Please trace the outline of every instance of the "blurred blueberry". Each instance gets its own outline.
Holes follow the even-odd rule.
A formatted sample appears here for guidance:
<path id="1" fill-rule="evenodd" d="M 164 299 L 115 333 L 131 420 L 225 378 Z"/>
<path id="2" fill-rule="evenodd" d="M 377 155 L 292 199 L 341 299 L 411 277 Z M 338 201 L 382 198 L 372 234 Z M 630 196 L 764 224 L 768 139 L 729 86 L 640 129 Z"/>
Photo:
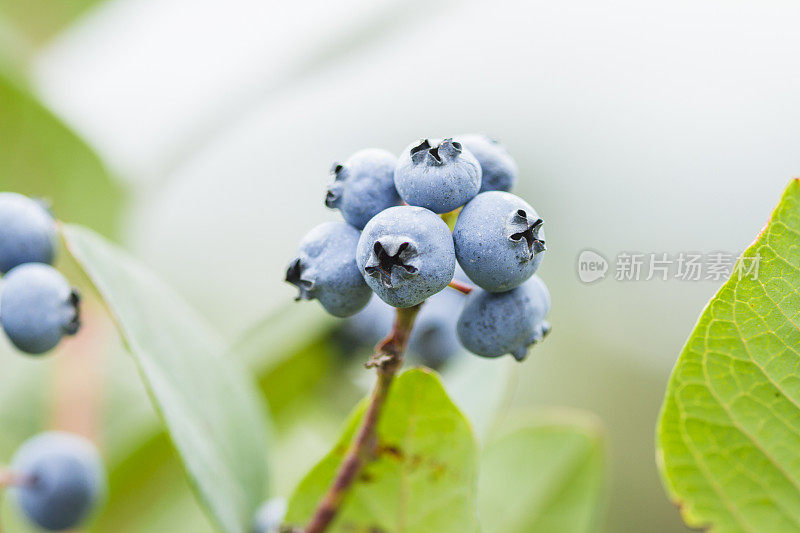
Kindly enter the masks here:
<path id="1" fill-rule="evenodd" d="M 317 299 L 330 314 L 340 317 L 350 316 L 364 307 L 373 293 L 365 282 L 356 263 L 355 254 L 360 235 L 358 230 L 343 222 L 326 222 L 312 229 L 300 243 L 297 257 L 290 262 L 286 272 L 285 280 L 298 288 L 297 300 L 306 300 Z"/>
<path id="2" fill-rule="evenodd" d="M 517 180 L 518 172 L 517 164 L 504 147 L 495 140 L 480 134 L 468 134 L 455 137 L 468 151 L 472 153 L 478 161 L 482 170 L 482 180 L 480 192 L 496 190 L 503 191 L 510 191 L 514 186 Z"/>
<path id="3" fill-rule="evenodd" d="M 14 268 L 4 277 L 0 286 L 0 322 L 7 336 L 18 349 L 29 354 L 40 354 L 48 351 L 55 347 L 64 335 L 73 335 L 79 330 L 79 296 L 76 290 L 71 288 L 66 279 L 51 266 L 39 263 L 27 263 Z"/>
<path id="4" fill-rule="evenodd" d="M 459 315 L 467 297 L 452 289 L 445 289 L 429 298 L 423 305 L 417 317 L 409 342 L 409 351 L 415 356 L 426 366 L 436 369 L 441 367 L 462 349 L 457 333 L 456 328 Z"/>
<path id="5" fill-rule="evenodd" d="M 535 273 L 542 261 L 545 252 L 543 222 L 532 207 L 522 199 L 510 193 L 498 191 L 490 191 L 478 195 L 463 208 L 458 217 L 453 232 L 453 237 L 457 259 L 469 279 L 485 290 L 496 292 L 507 291 L 523 283 Z"/>
<path id="6" fill-rule="evenodd" d="M 273 498 L 264 503 L 257 511 L 253 523 L 253 533 L 279 533 L 282 524 L 286 514 L 287 508 L 287 501 L 283 498 Z"/>
<path id="7" fill-rule="evenodd" d="M 400 198 L 395 188 L 394 179 L 394 171 L 397 164 L 397 158 L 389 152 L 381 149 L 364 149 L 355 153 L 342 164 L 336 162 L 331 170 L 334 180 L 328 187 L 325 202 L 326 206 L 333 209 L 339 209 L 345 221 L 359 229 L 363 229 L 369 220 L 382 210 L 400 204 Z"/>
<path id="8" fill-rule="evenodd" d="M 477 194 L 481 186 L 481 168 L 476 158 L 459 143 L 449 139 L 441 141 L 424 139 L 408 146 L 399 159 L 394 178 L 396 187 L 402 199 L 410 205 L 425 207 L 437 213 L 446 213 L 461 207 Z"/>
<path id="9" fill-rule="evenodd" d="M 3 191 L 0 195 L 0 273 L 4 273 L 21 264 L 34 262 L 50 264 L 54 261 L 56 248 L 56 226 L 53 218 L 45 207 L 41 203 L 22 195 Z"/>
<path id="10" fill-rule="evenodd" d="M 97 504 L 104 492 L 105 480 L 104 470 L 98 451 L 90 441 L 77 435 L 60 432 L 48 432 L 37 435 L 25 442 L 16 453 L 12 461 L 12 470 L 23 479 L 22 485 L 14 486 L 11 490 L 24 514 L 36 525 L 46 530 L 57 531 L 74 528 L 80 525 Z"/>
<path id="11" fill-rule="evenodd" d="M 535 274 L 530 280 L 510 291 L 499 293 L 492 293 L 476 288 L 468 297 L 457 323 L 458 336 L 466 349 L 477 355 L 488 357 L 498 357 L 507 353 L 511 354 L 520 362 L 526 357 L 529 346 L 543 339 L 551 328 L 545 318 L 550 309 L 550 296 L 544 282 Z"/>
<path id="12" fill-rule="evenodd" d="M 358 266 L 370 287 L 387 303 L 396 307 L 410 307 L 418 304 L 447 286 L 454 274 L 455 260 L 452 235 L 447 225 L 439 216 L 424 208 L 409 206 L 397 206 L 385 210 L 377 215 L 365 226 L 358 244 L 357 258 Z"/>

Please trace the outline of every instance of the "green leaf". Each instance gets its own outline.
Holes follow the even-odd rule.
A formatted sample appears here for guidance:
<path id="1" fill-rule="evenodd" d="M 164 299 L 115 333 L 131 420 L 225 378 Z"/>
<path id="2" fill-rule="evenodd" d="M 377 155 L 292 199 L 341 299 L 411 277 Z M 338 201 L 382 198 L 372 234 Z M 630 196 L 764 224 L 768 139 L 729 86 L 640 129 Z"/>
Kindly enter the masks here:
<path id="1" fill-rule="evenodd" d="M 253 383 L 232 358 L 224 358 L 225 346 L 209 326 L 170 288 L 121 250 L 91 231 L 77 226 L 66 225 L 62 230 L 69 250 L 85 271 L 108 306 L 136 362 L 156 408 L 162 418 L 186 468 L 194 489 L 212 518 L 223 531 L 241 533 L 249 530 L 253 513 L 266 495 L 267 417 Z"/>
<path id="2" fill-rule="evenodd" d="M 519 363 L 510 357 L 495 359 L 477 357 L 467 352 L 457 354 L 449 364 L 442 378 L 452 399 L 470 421 L 479 439 L 484 440 L 498 422 L 504 409 L 510 401 L 514 388 L 513 380 L 517 375 Z"/>
<path id="3" fill-rule="evenodd" d="M 794 179 L 788 187 L 768 224 L 736 264 L 746 271 L 760 257 L 757 280 L 734 273 L 707 305 L 678 360 L 669 382 L 657 430 L 657 457 L 664 485 L 689 527 L 710 528 L 717 532 L 768 531 L 772 533 L 800 530 L 800 376 L 797 369 L 800 349 L 800 182 Z"/>
<path id="4" fill-rule="evenodd" d="M 116 232 L 123 195 L 99 159 L 90 148 L 35 99 L 33 95 L 0 72 L 0 109 L 2 113 L 0 120 L 0 190 L 11 191 L 42 197 L 51 202 L 59 219 L 84 224 L 110 236 Z"/>
<path id="5" fill-rule="evenodd" d="M 392 385 L 377 429 L 378 439 L 377 458 L 367 465 L 348 493 L 330 531 L 375 531 L 398 532 L 426 531 L 467 533 L 477 531 L 474 503 L 476 464 L 476 444 L 468 423 L 447 395 L 435 374 L 425 369 L 414 369 L 403 373 Z M 366 404 L 366 399 L 351 415 L 336 446 L 302 481 L 291 499 L 286 519 L 289 523 L 304 524 L 311 516 L 319 500 L 325 492 L 361 420 Z"/>
<path id="6" fill-rule="evenodd" d="M 94 5 L 99 3 L 103 0 L 60 0 L 56 2 L 48 0 L 26 0 L 22 3 L 18 0 L 0 0 L 0 12 L 4 13 L 14 24 L 21 31 L 32 41 L 42 43 L 64 28 Z"/>
<path id="7" fill-rule="evenodd" d="M 553 533 L 579 533 L 597 530 L 605 482 L 605 458 L 603 432 L 599 422 L 589 414 L 562 411 L 538 414 L 525 426 L 489 444 L 484 451 L 481 464 L 478 494 L 482 530 L 487 533 L 528 533 L 534 531 Z"/>

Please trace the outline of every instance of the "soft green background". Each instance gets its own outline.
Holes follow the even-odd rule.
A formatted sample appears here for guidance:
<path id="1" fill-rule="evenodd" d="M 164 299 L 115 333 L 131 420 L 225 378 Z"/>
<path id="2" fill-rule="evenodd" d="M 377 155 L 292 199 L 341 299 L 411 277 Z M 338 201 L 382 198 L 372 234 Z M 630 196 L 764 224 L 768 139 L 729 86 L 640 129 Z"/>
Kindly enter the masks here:
<path id="1" fill-rule="evenodd" d="M 653 429 L 670 371 L 700 311 L 720 283 L 649 282 L 580 284 L 574 264 L 580 250 L 593 247 L 612 259 L 618 252 L 742 251 L 765 221 L 787 180 L 798 171 L 800 71 L 792 67 L 800 51 L 795 29 L 800 16 L 796 3 L 694 2 L 441 2 L 359 1 L 274 4 L 256 1 L 109 0 L 105 2 L 0 1 L 0 68 L 13 89 L 0 89 L 0 187 L 48 195 L 58 215 L 112 236 L 172 285 L 232 342 L 271 312 L 281 314 L 293 291 L 280 282 L 282 268 L 301 235 L 316 222 L 336 217 L 321 206 L 328 164 L 366 145 L 398 151 L 415 137 L 484 130 L 506 142 L 523 172 L 519 191 L 546 219 L 549 251 L 541 272 L 554 294 L 553 335 L 514 374 L 510 413 L 541 406 L 572 406 L 595 412 L 606 426 L 611 469 L 607 531 L 683 531 L 677 512 L 664 495 L 653 459 Z M 104 413 L 108 456 L 116 471 L 110 505 L 97 522 L 98 531 L 137 531 L 133 518 L 152 521 L 147 531 L 207 528 L 155 419 L 134 368 L 97 308 L 82 338 L 103 347 L 114 392 Z M 314 307 L 275 327 L 307 342 L 283 347 L 289 335 L 265 336 L 276 359 L 249 358 L 274 411 L 281 461 L 273 469 L 276 494 L 288 494 L 299 478 L 326 453 L 346 415 L 364 391 L 356 367 L 342 371 L 338 346 L 313 333 L 329 326 Z M 76 338 L 47 360 L 23 360 L 0 346 L 0 459 L 7 458 L 24 436 L 52 423 L 53 368 L 82 345 Z M 147 449 L 126 440 L 132 426 L 139 428 Z M 93 149 L 87 153 L 67 130 L 73 130 Z M 33 185 L 43 176 L 50 180 L 42 190 Z M 57 124 L 42 107 L 51 111 L 69 127 Z M 136 494 L 140 502 L 112 495 Z"/>

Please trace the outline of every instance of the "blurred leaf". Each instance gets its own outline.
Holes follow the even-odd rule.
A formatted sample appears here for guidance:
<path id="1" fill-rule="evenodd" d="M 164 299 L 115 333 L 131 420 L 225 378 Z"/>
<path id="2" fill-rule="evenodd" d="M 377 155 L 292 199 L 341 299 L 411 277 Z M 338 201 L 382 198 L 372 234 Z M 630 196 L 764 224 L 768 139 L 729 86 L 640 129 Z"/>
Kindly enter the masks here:
<path id="1" fill-rule="evenodd" d="M 476 443 L 466 420 L 448 397 L 435 374 L 423 369 L 412 369 L 399 376 L 391 388 L 378 427 L 378 457 L 367 465 L 348 493 L 330 531 L 424 531 L 469 533 L 477 530 L 473 499 L 476 467 Z M 319 500 L 325 492 L 362 418 L 366 403 L 366 399 L 351 415 L 336 446 L 302 481 L 291 499 L 286 519 L 288 523 L 303 524 L 310 518 Z"/>
<path id="2" fill-rule="evenodd" d="M 60 0 L 56 1 L 48 0 L 0 0 L 0 10 L 18 30 L 26 35 L 32 42 L 41 43 L 54 35 L 69 24 L 95 4 L 99 4 L 102 0 Z"/>
<path id="3" fill-rule="evenodd" d="M 84 224 L 110 236 L 116 231 L 123 195 L 118 185 L 114 183 L 99 159 L 85 143 L 74 134 L 28 92 L 0 71 L 0 190 L 9 190 L 43 198 L 51 202 L 58 217 L 63 220 Z"/>
<path id="4" fill-rule="evenodd" d="M 800 181 L 794 179 L 788 187 L 768 224 L 736 264 L 746 269 L 760 256 L 757 280 L 734 273 L 707 305 L 678 360 L 669 382 L 657 432 L 657 457 L 665 487 L 690 527 L 709 528 L 719 532 L 760 531 L 779 532 L 800 530 L 800 463 L 797 451 L 800 447 L 800 377 L 797 372 L 800 347 Z"/>
<path id="5" fill-rule="evenodd" d="M 597 530 L 600 504 L 602 500 L 605 473 L 603 437 L 599 422 L 583 413 L 556 412 L 538 415 L 525 426 L 491 443 L 483 453 L 478 488 L 480 517 L 483 532 L 526 533 L 534 531 L 553 533 L 579 533 Z"/>
<path id="6" fill-rule="evenodd" d="M 121 250 L 88 229 L 66 224 L 63 231 L 68 248 L 83 267 L 109 307 L 130 350 L 139 367 L 142 377 L 180 455 L 199 498 L 223 531 L 241 533 L 249 530 L 252 514 L 266 495 L 266 472 L 265 459 L 267 444 L 266 414 L 263 410 L 253 384 L 231 359 L 223 359 L 224 346 L 214 332 L 176 293 Z"/>
<path id="7" fill-rule="evenodd" d="M 25 38 L 10 22 L 0 11 L 0 72 L 10 80 L 21 86 L 27 86 L 24 74 L 28 60 L 32 52 L 32 48 Z"/>
<path id="8" fill-rule="evenodd" d="M 290 303 L 252 325 L 234 344 L 230 354 L 240 358 L 258 374 L 263 374 L 309 346 L 330 332 L 337 321 L 314 304 L 302 303 Z"/>
<path id="9" fill-rule="evenodd" d="M 472 424 L 477 436 L 483 441 L 498 422 L 505 403 L 510 399 L 515 383 L 513 379 L 518 371 L 518 363 L 510 357 L 499 359 L 482 358 L 463 351 L 455 356 L 443 373 L 442 378 L 451 397 Z"/>

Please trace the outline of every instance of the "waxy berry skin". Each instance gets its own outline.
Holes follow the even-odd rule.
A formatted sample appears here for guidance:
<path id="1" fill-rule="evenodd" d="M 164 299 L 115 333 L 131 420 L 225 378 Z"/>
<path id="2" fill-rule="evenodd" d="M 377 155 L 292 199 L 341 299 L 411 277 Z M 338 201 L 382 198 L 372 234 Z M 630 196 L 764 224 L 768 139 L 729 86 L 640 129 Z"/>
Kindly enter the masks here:
<path id="1" fill-rule="evenodd" d="M 7 192 L 0 192 L 0 273 L 4 274 L 19 265 L 27 263 L 38 263 L 53 264 L 56 252 L 56 227 L 54 219 L 42 204 L 23 195 Z"/>
<path id="2" fill-rule="evenodd" d="M 544 282 L 536 275 L 520 286 L 506 292 L 494 293 L 475 288 L 468 297 L 457 323 L 458 337 L 465 348 L 474 354 L 486 357 L 498 357 L 508 353 L 520 362 L 525 358 L 531 345 L 542 340 L 550 330 L 550 325 L 545 318 L 550 309 L 550 296 Z"/>
<path id="3" fill-rule="evenodd" d="M 360 234 L 354 227 L 344 222 L 326 222 L 312 229 L 301 241 L 296 258 L 291 261 L 286 272 L 285 280 L 298 288 L 297 300 L 306 300 L 317 299 L 324 308 L 332 315 L 342 317 L 353 315 L 367 304 L 372 294 L 371 290 L 364 280 L 356 263 L 355 256 Z"/>
<path id="4" fill-rule="evenodd" d="M 388 151 L 379 149 L 364 149 L 355 153 L 343 163 L 334 163 L 331 169 L 333 181 L 328 187 L 325 199 L 326 206 L 333 209 L 339 209 L 346 222 L 361 230 L 371 218 L 383 210 L 401 203 L 394 181 L 394 172 L 398 159 Z"/>
<path id="5" fill-rule="evenodd" d="M 396 188 L 401 198 L 409 205 L 424 207 L 436 213 L 445 213 L 450 212 L 464 205 L 477 194 L 481 186 L 481 168 L 477 159 L 458 142 L 449 138 L 441 141 L 424 139 L 411 144 L 404 151 L 398 161 L 394 178 Z"/>
<path id="6" fill-rule="evenodd" d="M 41 354 L 54 348 L 65 335 L 74 335 L 80 327 L 79 296 L 76 290 L 71 288 L 66 279 L 55 269 L 49 265 L 38 263 L 27 263 L 16 267 L 7 273 L 0 286 L 0 322 L 7 336 L 18 349 L 29 354 Z"/>
<path id="7" fill-rule="evenodd" d="M 446 287 L 453 277 L 456 262 L 452 236 L 447 225 L 439 216 L 424 208 L 411 206 L 396 206 L 383 211 L 377 215 L 365 226 L 358 244 L 357 257 L 358 268 L 373 291 L 385 302 L 395 307 L 405 308 L 414 306 Z"/>
<path id="8" fill-rule="evenodd" d="M 545 249 L 544 233 L 542 229 L 543 222 L 532 207 L 522 199 L 510 193 L 498 191 L 489 191 L 478 195 L 461 210 L 453 230 L 454 245 L 459 264 L 471 281 L 487 291 L 496 292 L 508 291 L 520 285 L 534 274 L 543 260 Z"/>
<path id="9" fill-rule="evenodd" d="M 481 166 L 482 174 L 482 181 L 479 193 L 493 190 L 504 191 L 511 191 L 516 183 L 519 171 L 516 163 L 503 146 L 495 140 L 480 134 L 469 134 L 456 137 L 455 140 L 461 142 L 464 147 L 475 156 Z"/>
<path id="10" fill-rule="evenodd" d="M 39 527 L 51 531 L 59 531 L 79 526 L 91 512 L 105 492 L 105 474 L 99 453 L 90 441 L 77 435 L 61 432 L 46 432 L 38 435 L 23 443 L 13 458 L 11 468 L 21 482 L 10 489 L 25 516 Z"/>

